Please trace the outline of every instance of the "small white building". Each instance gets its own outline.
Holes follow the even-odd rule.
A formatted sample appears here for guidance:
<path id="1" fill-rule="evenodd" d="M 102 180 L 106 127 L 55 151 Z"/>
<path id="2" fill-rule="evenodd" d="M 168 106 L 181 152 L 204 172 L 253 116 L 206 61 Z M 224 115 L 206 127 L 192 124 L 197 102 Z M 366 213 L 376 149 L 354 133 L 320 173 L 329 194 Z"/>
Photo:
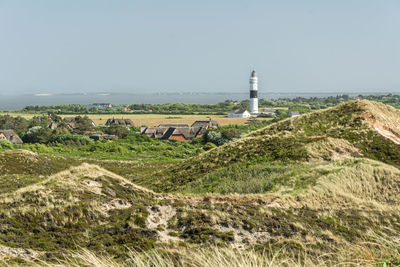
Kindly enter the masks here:
<path id="1" fill-rule="evenodd" d="M 274 109 L 261 109 L 260 111 L 259 109 L 259 114 L 263 114 L 268 115 L 276 116 L 276 110 Z"/>
<path id="2" fill-rule="evenodd" d="M 251 117 L 251 115 L 249 111 L 242 109 L 235 109 L 237 110 L 233 110 L 229 112 L 228 113 L 228 118 L 247 118 Z"/>
<path id="3" fill-rule="evenodd" d="M 300 116 L 300 113 L 297 111 L 293 111 L 289 113 L 290 117 L 296 117 Z"/>

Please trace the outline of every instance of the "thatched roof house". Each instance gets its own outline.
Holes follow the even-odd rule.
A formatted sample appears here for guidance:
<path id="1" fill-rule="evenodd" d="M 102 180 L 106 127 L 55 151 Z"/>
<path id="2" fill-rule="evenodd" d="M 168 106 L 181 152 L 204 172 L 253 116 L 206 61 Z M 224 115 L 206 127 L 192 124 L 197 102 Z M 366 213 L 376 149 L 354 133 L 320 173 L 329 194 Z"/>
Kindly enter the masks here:
<path id="1" fill-rule="evenodd" d="M 184 141 L 193 140 L 194 138 L 202 136 L 208 128 L 214 128 L 218 127 L 218 123 L 216 121 L 209 120 L 205 121 L 196 121 L 190 126 L 187 124 L 161 124 L 156 127 L 142 127 L 140 133 L 151 138 L 155 138 L 163 140 L 169 140 L 173 139 L 175 140 Z"/>
<path id="2" fill-rule="evenodd" d="M 0 139 L 6 140 L 14 144 L 22 144 L 23 142 L 21 138 L 12 130 L 0 130 Z"/>
<path id="3" fill-rule="evenodd" d="M 159 127 L 142 127 L 141 130 L 141 134 L 145 135 L 151 138 L 156 138 L 161 139 L 169 128 L 170 127 L 163 127 L 157 126 Z"/>
<path id="4" fill-rule="evenodd" d="M 117 124 L 123 126 L 130 127 L 134 127 L 134 124 L 132 120 L 130 119 L 119 119 L 112 118 L 108 119 L 105 125 L 107 126 L 111 126 L 113 124 Z"/>
<path id="5" fill-rule="evenodd" d="M 157 127 L 164 127 L 168 128 L 172 127 L 177 128 L 186 128 L 190 126 L 187 124 L 161 124 Z"/>
<path id="6" fill-rule="evenodd" d="M 196 121 L 190 126 L 192 127 L 196 127 L 208 129 L 209 128 L 218 128 L 219 126 L 218 122 L 210 119 L 211 120 L 202 120 Z"/>
<path id="7" fill-rule="evenodd" d="M 75 129 L 77 125 L 77 119 L 79 119 L 79 115 L 78 117 L 66 117 L 61 120 L 63 121 L 57 121 L 59 122 L 54 121 L 50 122 L 49 127 L 49 128 L 53 130 L 56 129 L 62 125 L 67 127 L 70 129 Z M 85 119 L 89 120 L 89 121 L 94 128 L 96 125 L 93 120 L 86 118 Z"/>
<path id="8" fill-rule="evenodd" d="M 169 127 L 161 139 L 167 140 L 166 139 L 172 140 L 171 139 L 180 141 L 184 141 L 193 140 L 198 134 L 198 132 L 202 129 L 200 128 L 188 127 L 182 128 L 184 127 L 178 128 Z"/>

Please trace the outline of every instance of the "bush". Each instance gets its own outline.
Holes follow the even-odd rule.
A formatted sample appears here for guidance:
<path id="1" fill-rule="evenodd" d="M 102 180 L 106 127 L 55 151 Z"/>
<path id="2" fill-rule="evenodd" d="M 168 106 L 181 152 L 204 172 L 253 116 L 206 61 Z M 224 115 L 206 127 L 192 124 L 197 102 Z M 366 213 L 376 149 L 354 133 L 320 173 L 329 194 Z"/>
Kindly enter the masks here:
<path id="1" fill-rule="evenodd" d="M 3 150 L 15 149 L 14 148 L 14 147 L 12 143 L 7 140 L 1 139 L 0 140 L 0 151 Z"/>
<path id="2" fill-rule="evenodd" d="M 63 134 L 65 135 L 60 135 L 54 136 L 50 139 L 50 143 L 53 145 L 57 144 L 72 145 L 87 145 L 93 143 L 94 141 L 87 136 L 85 135 L 79 135 Z"/>
<path id="3" fill-rule="evenodd" d="M 221 134 L 224 139 L 231 140 L 236 139 L 241 137 L 241 133 L 240 130 L 233 128 L 224 128 L 226 129 L 221 129 Z"/>
<path id="4" fill-rule="evenodd" d="M 208 131 L 204 136 L 204 141 L 207 142 L 211 142 L 218 146 L 222 145 L 227 142 L 229 141 L 223 137 L 221 133 L 221 132 L 212 130 L 214 131 Z"/>
<path id="5" fill-rule="evenodd" d="M 222 128 L 210 130 L 205 133 L 203 137 L 203 142 L 206 143 L 210 142 L 216 145 L 216 146 L 220 146 L 228 142 L 237 138 L 240 138 L 241 134 L 240 130 L 233 127 L 226 127 L 224 128 L 220 127 Z"/>
<path id="6" fill-rule="evenodd" d="M 208 142 L 203 146 L 205 147 L 203 147 L 205 151 L 207 151 L 213 148 L 217 147 L 214 143 L 210 142 Z"/>
<path id="7" fill-rule="evenodd" d="M 32 151 L 38 153 L 52 153 L 55 151 L 52 148 L 47 146 L 43 144 L 36 143 L 34 144 L 24 144 L 23 147 L 24 149 Z"/>
<path id="8" fill-rule="evenodd" d="M 273 118 L 276 116 L 272 114 L 267 114 L 261 113 L 263 114 L 258 115 L 258 118 Z"/>

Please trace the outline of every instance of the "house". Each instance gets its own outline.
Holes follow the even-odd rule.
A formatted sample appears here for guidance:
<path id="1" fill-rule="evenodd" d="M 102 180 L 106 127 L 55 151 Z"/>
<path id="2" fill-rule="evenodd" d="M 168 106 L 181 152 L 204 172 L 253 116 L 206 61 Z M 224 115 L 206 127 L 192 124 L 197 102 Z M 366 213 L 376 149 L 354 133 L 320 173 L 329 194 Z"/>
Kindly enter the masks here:
<path id="1" fill-rule="evenodd" d="M 19 136 L 12 130 L 0 130 L 0 139 L 6 140 L 14 144 L 22 144 L 23 142 Z"/>
<path id="2" fill-rule="evenodd" d="M 77 121 L 79 125 L 79 118 L 81 118 L 83 117 L 77 117 L 66 117 L 61 120 L 63 121 L 51 121 L 48 127 L 52 130 L 54 130 L 58 128 L 59 127 L 66 127 L 71 130 L 75 129 L 77 125 Z M 96 125 L 93 120 L 88 119 L 87 117 L 84 117 L 82 118 L 84 119 L 89 121 L 92 126 L 92 127 L 96 127 Z"/>
<path id="3" fill-rule="evenodd" d="M 151 138 L 155 138 L 160 139 L 163 137 L 166 132 L 170 127 L 162 127 L 158 126 L 156 127 L 141 127 L 141 134 L 145 135 Z"/>
<path id="4" fill-rule="evenodd" d="M 165 134 L 170 128 L 177 129 L 183 128 L 184 129 L 189 128 L 189 125 L 187 124 L 160 124 L 159 126 L 151 127 L 141 127 L 141 134 L 147 135 L 147 136 L 151 138 L 155 138 L 162 139 Z"/>
<path id="5" fill-rule="evenodd" d="M 233 110 L 229 112 L 228 113 L 228 118 L 247 118 L 251 117 L 251 115 L 249 111 L 242 109 L 235 109 L 237 110 Z"/>
<path id="6" fill-rule="evenodd" d="M 162 140 L 172 140 L 185 141 L 192 140 L 197 137 L 201 136 L 206 130 L 206 127 L 190 127 L 186 124 L 160 124 L 159 126 L 153 127 L 141 127 L 141 134 L 145 135 L 151 138 L 156 138 Z"/>
<path id="7" fill-rule="evenodd" d="M 199 121 L 195 121 L 191 126 L 193 128 L 198 129 L 197 134 L 196 132 L 196 137 L 201 137 L 208 129 L 213 128 L 218 128 L 219 126 L 218 122 L 210 119 L 210 120 Z"/>
<path id="8" fill-rule="evenodd" d="M 210 119 L 210 120 L 199 121 L 195 121 L 191 126 L 191 127 L 206 128 L 204 129 L 213 128 L 218 128 L 219 126 L 218 122 Z"/>
<path id="9" fill-rule="evenodd" d="M 291 117 L 295 117 L 300 116 L 300 113 L 297 111 L 291 111 L 293 112 L 289 112 L 289 116 Z"/>
<path id="10" fill-rule="evenodd" d="M 197 135 L 201 128 L 187 127 L 183 128 L 183 127 L 176 128 L 170 127 L 164 134 L 161 138 L 163 140 L 171 140 L 186 141 L 193 140 Z"/>
<path id="11" fill-rule="evenodd" d="M 276 116 L 276 110 L 274 109 L 260 109 L 259 112 L 261 114 Z"/>
<path id="12" fill-rule="evenodd" d="M 75 121 L 75 117 L 67 117 L 63 118 L 63 119 L 67 125 L 68 128 L 70 129 L 74 129 L 76 126 Z M 58 128 L 58 125 L 57 126 Z"/>
<path id="13" fill-rule="evenodd" d="M 88 105 L 84 108 L 89 109 L 93 108 L 98 109 L 103 109 L 112 108 L 112 104 L 108 103 L 94 103 L 90 105 Z"/>
<path id="14" fill-rule="evenodd" d="M 118 139 L 118 136 L 114 135 L 102 134 L 93 134 L 95 135 L 90 135 L 90 138 L 94 140 L 114 140 Z"/>
<path id="15" fill-rule="evenodd" d="M 171 128 L 169 127 L 180 128 L 186 128 L 190 126 L 187 124 L 161 124 L 157 127 L 164 127 Z"/>
<path id="16" fill-rule="evenodd" d="M 134 124 L 132 120 L 130 119 L 119 119 L 112 118 L 108 119 L 105 125 L 107 126 L 111 126 L 113 124 L 117 124 L 123 126 L 130 127 L 134 127 Z"/>

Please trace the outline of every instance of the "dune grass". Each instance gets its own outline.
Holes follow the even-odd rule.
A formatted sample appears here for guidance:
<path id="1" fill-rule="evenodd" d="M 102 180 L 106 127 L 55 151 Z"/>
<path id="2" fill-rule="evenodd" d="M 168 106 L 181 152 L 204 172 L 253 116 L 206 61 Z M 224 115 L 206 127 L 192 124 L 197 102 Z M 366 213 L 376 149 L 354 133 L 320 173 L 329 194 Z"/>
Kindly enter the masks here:
<path id="1" fill-rule="evenodd" d="M 312 251 L 305 249 L 297 253 L 293 253 L 290 248 L 284 247 L 277 249 L 272 248 L 261 250 L 253 247 L 245 250 L 233 248 L 212 246 L 210 247 L 194 247 L 158 248 L 146 252 L 133 250 L 128 250 L 126 260 L 122 262 L 110 256 L 96 253 L 86 249 L 82 249 L 77 252 L 69 252 L 65 256 L 50 262 L 43 260 L 25 260 L 14 258 L 0 261 L 1 266 L 14 266 L 19 265 L 39 267 L 39 266 L 50 267 L 155 267 L 167 267 L 171 266 L 184 267 L 240 267 L 244 266 L 259 267 L 274 266 L 297 267 L 326 267 L 330 266 L 353 267 L 363 266 L 368 267 L 384 267 L 399 266 L 400 262 L 400 255 L 398 251 L 398 240 L 393 240 L 388 242 L 384 240 L 381 244 L 373 243 L 361 243 L 344 248 L 339 248 L 336 253 L 327 254 L 316 257 L 312 255 Z"/>
<path id="2" fill-rule="evenodd" d="M 292 193 L 302 190 L 315 183 L 318 178 L 329 173 L 337 170 L 332 168 L 329 170 L 322 168 L 327 163 L 321 163 L 319 167 L 308 164 L 299 164 L 287 162 L 285 165 L 280 162 L 263 162 L 254 164 L 244 163 L 237 163 L 220 168 L 207 174 L 199 179 L 193 181 L 181 187 L 178 192 L 186 194 L 204 194 L 208 193 L 219 194 L 256 194 L 277 192 L 286 193 Z"/>

